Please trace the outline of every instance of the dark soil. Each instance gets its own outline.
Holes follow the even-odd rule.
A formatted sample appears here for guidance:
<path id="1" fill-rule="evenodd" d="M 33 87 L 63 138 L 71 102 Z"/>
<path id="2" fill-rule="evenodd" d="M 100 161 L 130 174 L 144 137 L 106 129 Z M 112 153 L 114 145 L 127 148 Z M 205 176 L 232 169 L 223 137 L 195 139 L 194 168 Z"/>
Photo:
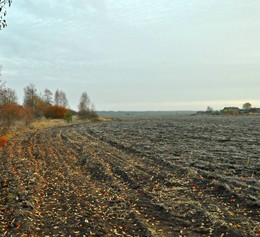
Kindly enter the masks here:
<path id="1" fill-rule="evenodd" d="M 40 130 L 24 133 L 9 141 L 2 154 L 0 161 L 0 236 L 130 236 L 201 237 L 205 236 L 228 237 L 260 237 L 260 117 L 184 117 L 136 119 L 99 123 L 87 123 Z"/>

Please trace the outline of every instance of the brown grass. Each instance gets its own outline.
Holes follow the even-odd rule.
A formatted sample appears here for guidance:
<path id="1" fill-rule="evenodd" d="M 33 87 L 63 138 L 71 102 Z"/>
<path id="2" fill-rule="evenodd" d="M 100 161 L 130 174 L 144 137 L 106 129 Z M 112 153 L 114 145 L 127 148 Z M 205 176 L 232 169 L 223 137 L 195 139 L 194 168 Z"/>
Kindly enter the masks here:
<path id="1" fill-rule="evenodd" d="M 59 126 L 68 125 L 68 124 L 65 120 L 61 119 L 43 119 L 32 122 L 30 125 L 27 126 L 19 124 L 17 124 L 6 134 L 5 135 L 7 139 L 7 141 L 11 139 L 13 137 L 23 132 L 34 130 L 43 129 L 45 128 Z M 95 122 L 107 122 L 111 121 L 111 119 L 100 117 L 99 117 L 92 121 Z M 79 120 L 77 116 L 74 116 L 73 118 L 73 122 L 69 123 L 69 124 L 73 123 L 77 123 L 86 122 L 86 121 Z M 0 154 L 3 149 L 4 148 L 0 147 Z"/>
<path id="2" fill-rule="evenodd" d="M 41 119 L 43 120 L 38 120 L 34 122 L 27 126 L 18 124 L 6 133 L 5 136 L 7 139 L 7 141 L 11 139 L 13 137 L 23 132 L 24 132 L 32 130 L 43 129 L 49 127 L 61 126 L 67 124 L 67 122 L 62 119 Z M 2 146 L 1 148 L 0 146 L 0 152 L 3 150 Z"/>

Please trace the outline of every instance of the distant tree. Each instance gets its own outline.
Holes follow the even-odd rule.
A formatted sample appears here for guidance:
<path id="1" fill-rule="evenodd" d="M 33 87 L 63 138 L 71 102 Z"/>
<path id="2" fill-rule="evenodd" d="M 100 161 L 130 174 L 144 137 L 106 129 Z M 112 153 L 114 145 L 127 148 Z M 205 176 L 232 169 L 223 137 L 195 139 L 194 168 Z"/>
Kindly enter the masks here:
<path id="1" fill-rule="evenodd" d="M 34 117 L 39 117 L 43 115 L 41 105 L 42 100 L 38 94 L 37 93 L 37 89 L 36 89 L 34 84 L 31 84 L 24 88 L 24 107 L 30 110 Z"/>
<path id="2" fill-rule="evenodd" d="M 97 119 L 98 117 L 98 113 L 97 115 L 94 103 L 91 103 L 90 116 L 91 119 Z"/>
<path id="3" fill-rule="evenodd" d="M 252 106 L 251 103 L 247 102 L 243 104 L 243 109 L 246 110 L 250 110 Z"/>
<path id="4" fill-rule="evenodd" d="M 66 107 L 64 108 L 68 108 L 69 105 L 68 100 L 66 95 L 62 90 L 61 93 L 61 106 Z"/>
<path id="5" fill-rule="evenodd" d="M 44 91 L 43 98 L 42 98 L 44 102 L 46 105 L 47 106 L 48 106 L 52 105 L 53 101 L 52 97 L 53 95 L 53 93 L 49 90 L 46 88 Z"/>
<path id="6" fill-rule="evenodd" d="M 5 82 L 2 81 L 0 77 L 0 106 L 2 106 L 7 103 L 17 103 L 17 97 L 16 93 L 13 89 L 7 88 L 6 89 Z M 0 76 L 1 78 L 1 74 L 2 68 L 0 64 L 0 66 Z"/>
<path id="7" fill-rule="evenodd" d="M 90 99 L 87 94 L 86 92 L 83 92 L 80 98 L 80 101 L 78 107 L 79 110 L 78 115 L 80 119 L 85 119 L 89 118 L 91 113 L 89 112 L 91 111 L 90 108 Z"/>
<path id="8" fill-rule="evenodd" d="M 3 106 L 5 104 L 17 104 L 17 99 L 18 99 L 16 94 L 15 90 L 14 90 L 10 88 L 3 88 L 0 92 L 0 106 Z"/>
<path id="9" fill-rule="evenodd" d="M 208 113 L 212 113 L 213 112 L 213 108 L 209 106 L 207 106 L 207 108 L 206 112 Z"/>
<path id="10" fill-rule="evenodd" d="M 0 30 L 6 27 L 7 25 L 7 21 L 6 23 L 5 17 L 7 13 L 5 5 L 6 6 L 7 4 L 10 8 L 12 1 L 13 0 L 0 0 Z"/>
<path id="11" fill-rule="evenodd" d="M 61 90 L 59 90 L 57 89 L 55 93 L 54 101 L 55 105 L 60 106 L 67 108 L 68 106 L 68 100 L 65 93 Z"/>
<path id="12" fill-rule="evenodd" d="M 61 101 L 60 90 L 57 89 L 55 92 L 54 99 L 54 104 L 56 105 L 60 105 Z"/>
<path id="13" fill-rule="evenodd" d="M 83 92 L 80 98 L 80 102 L 78 106 L 79 111 L 78 114 L 79 118 L 84 120 L 85 119 L 96 119 L 98 116 L 95 110 L 95 105 L 92 103 L 91 102 L 89 97 L 86 92 Z"/>
<path id="14" fill-rule="evenodd" d="M 24 88 L 24 103 L 23 103 L 26 108 L 30 108 L 31 110 L 35 110 L 37 106 L 38 100 L 37 89 L 36 89 L 34 84 L 32 84 L 28 85 L 28 86 Z"/>
<path id="15" fill-rule="evenodd" d="M 39 98 L 37 107 L 37 111 L 38 117 L 43 116 L 44 116 L 44 114 L 46 110 L 49 106 L 52 106 L 47 104 L 40 98 Z"/>
<path id="16" fill-rule="evenodd" d="M 5 81 L 4 83 L 1 79 L 1 77 L 2 73 L 1 75 L 2 70 L 2 66 L 0 64 L 0 94 L 5 87 Z"/>

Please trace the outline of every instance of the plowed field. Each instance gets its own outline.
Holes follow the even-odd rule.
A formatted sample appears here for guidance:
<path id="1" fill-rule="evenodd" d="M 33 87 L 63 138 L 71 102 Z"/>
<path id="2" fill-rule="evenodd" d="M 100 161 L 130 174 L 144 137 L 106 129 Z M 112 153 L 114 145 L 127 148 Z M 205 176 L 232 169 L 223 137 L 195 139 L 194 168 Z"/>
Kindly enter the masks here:
<path id="1" fill-rule="evenodd" d="M 133 236 L 198 237 L 209 236 L 224 237 L 228 236 L 239 237 L 260 237 L 260 117 L 206 117 L 202 118 L 189 116 L 185 117 L 135 119 L 98 123 L 75 124 L 22 133 L 9 141 L 2 153 L 0 161 L 0 236 Z"/>

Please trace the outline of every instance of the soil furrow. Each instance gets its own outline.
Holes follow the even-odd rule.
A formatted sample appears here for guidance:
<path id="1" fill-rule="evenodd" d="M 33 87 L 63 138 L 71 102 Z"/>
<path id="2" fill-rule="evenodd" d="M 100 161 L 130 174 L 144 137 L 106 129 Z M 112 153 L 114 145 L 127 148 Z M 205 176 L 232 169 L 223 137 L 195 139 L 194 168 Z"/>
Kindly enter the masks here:
<path id="1" fill-rule="evenodd" d="M 244 130 L 245 138 L 241 138 L 237 129 L 228 119 L 202 122 L 193 118 L 182 119 L 118 121 L 110 123 L 91 123 L 45 129 L 21 134 L 8 143 L 1 156 L 0 231 L 1 236 L 92 236 L 191 236 L 195 237 L 218 236 L 255 237 L 259 236 L 259 172 L 253 167 L 258 167 L 257 153 L 249 149 L 257 149 L 259 130 L 255 129 L 253 138 Z M 224 133 L 221 129 L 229 127 L 230 131 Z M 250 126 L 258 121 L 250 120 Z M 240 124 L 239 118 L 235 123 Z"/>

